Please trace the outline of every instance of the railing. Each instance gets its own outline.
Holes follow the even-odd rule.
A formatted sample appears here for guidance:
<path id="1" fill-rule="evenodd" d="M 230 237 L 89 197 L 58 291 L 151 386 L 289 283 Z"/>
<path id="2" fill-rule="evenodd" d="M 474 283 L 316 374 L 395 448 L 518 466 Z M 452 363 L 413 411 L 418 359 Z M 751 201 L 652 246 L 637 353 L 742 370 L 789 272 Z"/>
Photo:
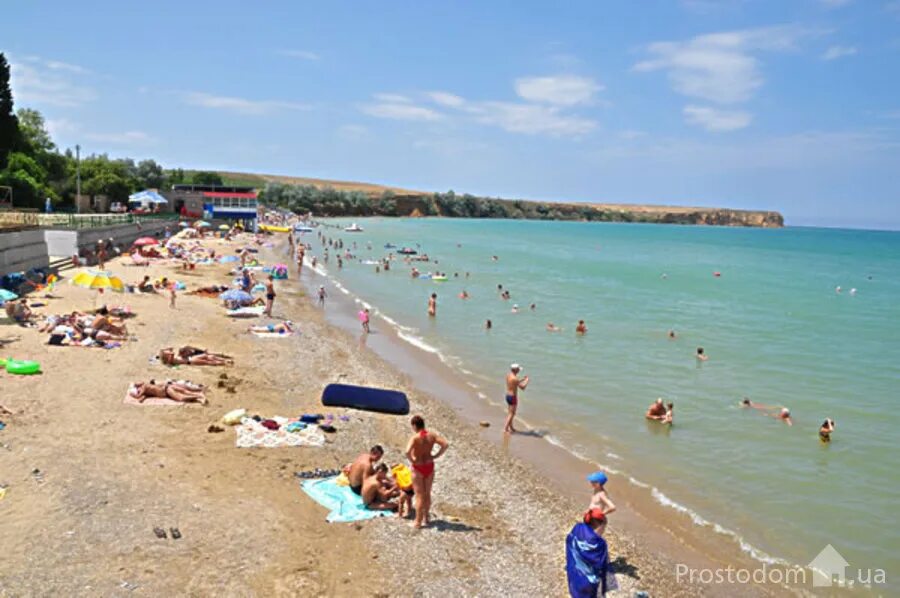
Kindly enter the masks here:
<path id="1" fill-rule="evenodd" d="M 152 221 L 167 220 L 177 220 L 179 216 L 173 213 L 143 214 L 139 215 L 130 213 L 122 214 L 83 214 L 19 212 L 0 212 L 0 229 L 31 227 L 83 229 L 95 228 Z"/>

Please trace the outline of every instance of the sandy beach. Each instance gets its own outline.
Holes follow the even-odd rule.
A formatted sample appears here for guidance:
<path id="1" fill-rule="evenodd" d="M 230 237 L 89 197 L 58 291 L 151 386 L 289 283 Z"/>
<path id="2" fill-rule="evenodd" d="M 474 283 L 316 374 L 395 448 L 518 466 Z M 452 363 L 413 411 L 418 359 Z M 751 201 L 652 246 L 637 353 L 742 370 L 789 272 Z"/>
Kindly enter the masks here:
<path id="1" fill-rule="evenodd" d="M 3 321 L 0 331 L 4 355 L 40 361 L 44 374 L 35 377 L 0 373 L 0 404 L 13 413 L 0 417 L 8 425 L 0 434 L 0 484 L 8 489 L 0 504 L 1 595 L 322 595 L 420 596 L 437 595 L 557 596 L 566 594 L 564 539 L 587 503 L 562 493 L 530 466 L 482 437 L 481 430 L 380 358 L 345 331 L 328 323 L 307 298 L 292 268 L 290 281 L 277 281 L 276 319 L 292 319 L 302 334 L 286 339 L 259 339 L 245 332 L 249 324 L 271 321 L 228 319 L 219 301 L 180 293 L 174 311 L 162 295 L 96 293 L 61 283 L 39 311 L 51 314 L 108 305 L 128 305 L 137 315 L 126 322 L 135 339 L 114 350 L 46 346 L 47 335 Z M 452 443 L 438 466 L 434 491 L 434 525 L 416 532 L 405 519 L 385 518 L 350 524 L 325 522 L 326 511 L 302 492 L 295 471 L 340 467 L 377 442 L 386 447 L 385 463 L 399 463 L 409 433 L 408 418 L 322 407 L 319 400 L 323 387 L 332 381 L 399 389 L 408 392 L 413 411 Z M 295 416 L 305 412 L 347 415 L 323 447 L 236 449 L 234 431 L 207 432 L 208 425 L 236 407 L 266 416 Z M 639 589 L 658 596 L 699 595 L 705 588 L 676 584 L 673 556 L 643 547 L 617 529 L 615 514 L 606 535 L 623 597 Z M 168 378 L 189 379 L 208 386 L 209 405 L 141 406 L 122 403 L 130 381 Z M 216 264 L 184 273 L 175 263 L 161 262 L 146 268 L 124 265 L 120 258 L 107 266 L 129 284 L 148 274 L 183 281 L 189 290 L 207 284 L 228 284 L 230 264 Z M 235 356 L 235 366 L 167 368 L 152 359 L 161 347 L 189 344 Z M 265 264 L 284 260 L 279 245 L 260 251 Z M 242 242 L 205 241 L 220 253 L 232 253 Z M 179 529 L 181 539 L 157 539 L 152 528 Z"/>

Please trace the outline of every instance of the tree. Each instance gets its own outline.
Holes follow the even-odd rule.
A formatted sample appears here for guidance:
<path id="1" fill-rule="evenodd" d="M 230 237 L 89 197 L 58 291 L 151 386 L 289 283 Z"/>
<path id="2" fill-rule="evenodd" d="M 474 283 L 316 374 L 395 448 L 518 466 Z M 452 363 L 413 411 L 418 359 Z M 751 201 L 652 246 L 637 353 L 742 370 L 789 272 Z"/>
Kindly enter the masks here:
<path id="1" fill-rule="evenodd" d="M 217 172 L 207 171 L 198 171 L 193 174 L 192 179 L 193 184 L 200 185 L 210 185 L 219 186 L 223 185 L 223 181 L 221 177 Z"/>
<path id="2" fill-rule="evenodd" d="M 139 162 L 137 166 L 137 170 L 136 177 L 140 187 L 147 188 L 164 189 L 167 178 L 162 167 L 152 159 L 147 159 Z"/>
<path id="3" fill-rule="evenodd" d="M 28 108 L 21 108 L 17 113 L 19 130 L 23 144 L 32 153 L 51 152 L 55 150 L 56 146 L 46 128 L 44 117 L 36 110 Z"/>
<path id="4" fill-rule="evenodd" d="M 10 77 L 10 68 L 4 54 L 0 51 L 0 169 L 5 168 L 7 164 L 9 154 L 17 149 L 21 143 L 18 121 L 14 111 L 13 97 L 9 83 Z"/>
<path id="5" fill-rule="evenodd" d="M 52 191 L 46 187 L 45 182 L 47 175 L 45 170 L 36 160 L 24 153 L 18 152 L 8 154 L 7 166 L 0 174 L 0 185 L 12 187 L 13 191 L 13 199 L 17 207 L 41 207 L 45 197 L 53 195 Z"/>

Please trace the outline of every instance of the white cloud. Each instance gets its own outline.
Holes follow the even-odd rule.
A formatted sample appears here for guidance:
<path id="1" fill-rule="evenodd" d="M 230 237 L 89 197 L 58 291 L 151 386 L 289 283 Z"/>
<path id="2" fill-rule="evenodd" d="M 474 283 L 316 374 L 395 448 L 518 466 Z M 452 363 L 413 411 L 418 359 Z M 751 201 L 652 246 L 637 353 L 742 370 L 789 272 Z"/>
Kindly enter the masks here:
<path id="1" fill-rule="evenodd" d="M 451 93 L 439 91 L 433 91 L 426 94 L 434 103 L 447 107 L 456 108 L 463 106 L 465 102 L 464 98 Z"/>
<path id="2" fill-rule="evenodd" d="M 409 97 L 402 95 L 398 94 L 386 93 L 377 93 L 372 96 L 379 102 L 392 103 L 412 103 L 412 101 Z"/>
<path id="3" fill-rule="evenodd" d="M 274 100 L 254 100 L 236 97 L 222 96 L 199 92 L 192 92 L 185 95 L 185 101 L 191 105 L 214 109 L 220 109 L 237 113 L 251 115 L 262 115 L 285 110 L 310 110 L 310 105 L 300 103 Z"/>
<path id="4" fill-rule="evenodd" d="M 418 105 L 401 96 L 396 96 L 403 99 L 391 100 L 392 94 L 377 94 L 375 103 L 364 105 L 362 111 L 373 117 L 395 120 L 422 121 L 434 121 L 441 120 L 444 116 L 439 112 L 427 107 Z"/>
<path id="5" fill-rule="evenodd" d="M 555 76 L 531 77 L 518 78 L 515 82 L 516 93 L 523 99 L 533 102 L 544 103 L 562 106 L 570 106 L 589 103 L 597 92 L 602 90 L 603 86 L 598 84 L 591 78 L 572 75 L 557 75 Z"/>
<path id="6" fill-rule="evenodd" d="M 309 61 L 317 61 L 321 59 L 320 55 L 314 52 L 306 50 L 301 50 L 289 49 L 287 50 L 282 50 L 278 51 L 278 54 L 288 57 L 296 58 Z"/>
<path id="7" fill-rule="evenodd" d="M 529 134 L 545 134 L 556 137 L 567 136 L 578 136 L 588 133 L 596 128 L 597 124 L 594 120 L 560 113 L 559 108 L 533 104 L 491 101 L 472 105 L 468 110 L 481 123 L 497 126 L 509 132 Z"/>
<path id="8" fill-rule="evenodd" d="M 828 48 L 822 55 L 822 59 L 828 61 L 834 60 L 843 57 L 854 55 L 858 53 L 857 47 L 845 46 L 836 45 Z"/>
<path id="9" fill-rule="evenodd" d="M 685 41 L 652 43 L 646 48 L 649 58 L 634 65 L 633 69 L 640 72 L 666 71 L 675 91 L 683 95 L 724 104 L 743 102 L 749 100 L 764 82 L 758 60 L 754 54 L 763 51 L 783 51 L 792 49 L 801 38 L 822 33 L 818 31 L 791 26 L 774 26 L 761 28 L 715 33 L 697 36 Z"/>
<path id="10" fill-rule="evenodd" d="M 742 111 L 723 110 L 711 107 L 688 105 L 683 108 L 683 113 L 687 122 L 694 125 L 700 126 L 711 132 L 727 132 L 747 127 L 752 119 L 752 114 Z"/>
<path id="11" fill-rule="evenodd" d="M 71 107 L 82 105 L 97 99 L 97 93 L 90 87 L 74 80 L 73 74 L 89 74 L 88 70 L 79 66 L 32 56 L 26 57 L 9 57 L 11 69 L 11 83 L 16 103 L 20 106 L 32 104 Z"/>
<path id="12" fill-rule="evenodd" d="M 154 141 L 153 137 L 142 131 L 133 130 L 135 131 L 127 131 L 119 133 L 89 133 L 85 134 L 85 138 L 91 141 L 114 144 L 143 144 Z"/>

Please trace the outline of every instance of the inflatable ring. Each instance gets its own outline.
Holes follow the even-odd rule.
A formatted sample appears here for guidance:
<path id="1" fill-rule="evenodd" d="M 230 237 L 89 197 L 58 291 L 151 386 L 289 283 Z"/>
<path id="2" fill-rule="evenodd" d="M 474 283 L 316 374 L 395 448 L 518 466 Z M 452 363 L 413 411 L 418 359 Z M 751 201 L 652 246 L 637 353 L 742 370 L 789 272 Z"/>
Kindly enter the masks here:
<path id="1" fill-rule="evenodd" d="M 41 368 L 40 363 L 35 361 L 23 361 L 10 359 L 6 359 L 4 364 L 7 372 L 12 374 L 25 375 L 31 375 L 41 373 Z"/>

